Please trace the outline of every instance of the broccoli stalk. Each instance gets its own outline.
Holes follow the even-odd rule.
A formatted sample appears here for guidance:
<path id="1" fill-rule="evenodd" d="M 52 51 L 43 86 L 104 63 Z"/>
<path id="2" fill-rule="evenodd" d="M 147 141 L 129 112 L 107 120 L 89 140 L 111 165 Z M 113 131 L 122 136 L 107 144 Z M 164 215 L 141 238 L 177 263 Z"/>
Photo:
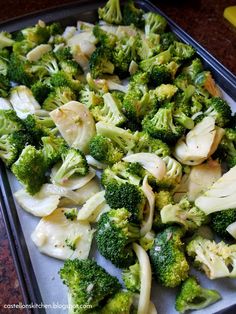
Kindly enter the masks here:
<path id="1" fill-rule="evenodd" d="M 195 277 L 190 277 L 185 281 L 184 281 L 176 297 L 175 307 L 178 312 L 183 313 L 190 310 L 199 310 L 204 308 L 216 302 L 221 299 L 221 295 L 215 290 L 212 290 L 204 288 L 198 283 Z"/>
<path id="2" fill-rule="evenodd" d="M 150 251 L 150 257 L 151 263 L 153 267 L 154 274 L 160 283 L 167 287 L 175 287 L 177 286 L 188 277 L 189 266 L 187 262 L 186 258 L 182 249 L 183 244 L 182 243 L 181 238 L 183 235 L 183 230 L 178 227 L 169 227 L 161 232 L 157 234 L 157 235 L 154 241 L 154 244 Z"/>
<path id="3" fill-rule="evenodd" d="M 143 10 L 136 7 L 135 6 L 133 0 L 129 0 L 124 4 L 123 11 L 123 21 L 124 25 L 130 25 L 132 24 L 139 28 L 142 28 L 144 24 L 143 16 L 144 12 Z"/>
<path id="4" fill-rule="evenodd" d="M 213 97 L 206 101 L 207 109 L 204 113 L 205 116 L 210 116 L 214 118 L 216 122 L 216 126 L 217 125 L 220 127 L 225 127 L 230 121 L 232 113 L 231 109 L 227 102 L 219 97 Z"/>
<path id="5" fill-rule="evenodd" d="M 108 0 L 108 1 L 103 8 L 99 8 L 98 11 L 99 18 L 102 19 L 108 23 L 113 24 L 121 24 L 122 20 L 122 16 L 120 7 L 120 3 L 119 0 Z"/>
<path id="6" fill-rule="evenodd" d="M 129 266 L 129 268 L 124 270 L 122 274 L 122 278 L 124 282 L 125 286 L 128 290 L 133 292 L 138 293 L 140 292 L 140 266 L 138 262 L 137 262 L 133 265 Z"/>
<path id="7" fill-rule="evenodd" d="M 86 313 L 88 310 L 82 306 L 88 304 L 90 305 L 89 309 L 91 310 L 91 308 L 96 310 L 102 303 L 105 300 L 113 295 L 121 289 L 121 286 L 117 279 L 109 274 L 100 266 L 93 260 L 87 259 L 81 260 L 76 259 L 72 260 L 67 260 L 64 265 L 59 272 L 61 278 L 64 284 L 68 287 L 72 305 L 76 306 L 76 313 Z"/>
<path id="8" fill-rule="evenodd" d="M 74 175 L 85 176 L 88 172 L 89 168 L 86 159 L 84 155 L 81 151 L 71 148 L 68 151 L 63 154 L 62 155 L 62 163 L 59 168 L 53 176 L 52 179 L 56 184 L 60 185 L 67 181 Z"/>
<path id="9" fill-rule="evenodd" d="M 139 228 L 135 225 L 129 222 L 129 220 L 131 215 L 126 209 L 123 208 L 119 209 L 113 209 L 106 213 L 102 214 L 99 220 L 98 225 L 96 236 L 96 239 L 99 252 L 107 259 L 111 261 L 114 265 L 120 268 L 126 268 L 135 263 L 135 255 L 130 245 L 130 243 L 138 239 L 140 235 Z"/>

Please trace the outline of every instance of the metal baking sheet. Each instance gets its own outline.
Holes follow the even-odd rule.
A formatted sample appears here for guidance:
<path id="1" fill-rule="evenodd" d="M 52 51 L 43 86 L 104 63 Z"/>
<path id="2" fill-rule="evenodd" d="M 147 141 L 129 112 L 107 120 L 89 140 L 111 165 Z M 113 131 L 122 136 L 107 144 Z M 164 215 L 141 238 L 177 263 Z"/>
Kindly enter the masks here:
<path id="1" fill-rule="evenodd" d="M 59 270 L 64 263 L 40 253 L 31 240 L 30 236 L 40 219 L 33 216 L 22 210 L 14 201 L 12 194 L 21 187 L 11 173 L 6 172 L 1 163 L 1 173 L 0 184 L 2 191 L 0 198 L 1 203 L 10 241 L 20 280 L 24 293 L 24 300 L 26 304 L 34 303 L 39 305 L 44 304 L 44 308 L 34 308 L 34 313 L 57 313 L 59 314 L 68 312 L 67 305 L 67 289 L 62 283 L 58 275 Z M 89 3 L 81 1 L 79 3 L 65 6 L 13 20 L 0 25 L 0 29 L 11 31 L 15 31 L 24 27 L 35 24 L 39 18 L 47 22 L 51 22 L 57 20 L 61 21 L 64 25 L 75 25 L 78 19 L 91 22 L 96 21 L 96 8 L 105 2 L 95 2 Z M 178 36 L 182 40 L 194 46 L 204 61 L 207 68 L 211 70 L 218 84 L 224 92 L 225 99 L 230 103 L 234 111 L 236 111 L 236 77 L 226 69 L 174 23 L 167 17 L 170 27 Z M 227 308 L 236 303 L 236 279 L 227 279 L 211 281 L 207 279 L 204 275 L 194 270 L 204 287 L 206 287 L 218 290 L 222 295 L 222 300 L 204 310 L 194 312 L 197 314 L 205 314 L 214 313 L 226 309 L 221 313 L 236 313 L 236 307 Z M 177 313 L 174 308 L 174 301 L 176 290 L 161 287 L 153 281 L 152 299 L 156 305 L 159 314 L 171 314 Z M 120 272 L 101 256 L 93 245 L 91 252 L 90 257 L 95 257 L 99 264 L 105 267 L 111 274 L 119 277 Z M 135 1 L 139 6 L 146 10 L 152 10 L 164 14 L 148 1 Z"/>

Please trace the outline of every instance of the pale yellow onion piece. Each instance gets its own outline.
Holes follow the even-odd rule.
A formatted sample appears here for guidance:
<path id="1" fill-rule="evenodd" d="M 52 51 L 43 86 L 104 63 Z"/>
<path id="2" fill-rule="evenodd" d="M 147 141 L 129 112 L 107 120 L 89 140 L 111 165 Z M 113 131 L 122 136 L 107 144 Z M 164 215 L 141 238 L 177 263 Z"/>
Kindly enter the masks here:
<path id="1" fill-rule="evenodd" d="M 96 133 L 95 127 L 95 123 L 93 118 L 87 107 L 81 103 L 76 101 L 71 101 L 66 104 L 50 112 L 50 115 L 57 127 L 62 136 L 68 144 L 70 146 L 82 150 L 85 154 L 88 150 L 88 146 L 91 139 Z"/>
<path id="2" fill-rule="evenodd" d="M 136 162 L 140 163 L 142 167 L 152 174 L 157 180 L 160 180 L 165 176 L 166 172 L 166 165 L 164 161 L 159 157 L 156 155 L 152 153 L 138 153 L 134 154 L 128 155 L 122 159 L 127 162 L 136 163 Z"/>
<path id="3" fill-rule="evenodd" d="M 77 29 L 79 32 L 83 32 L 92 31 L 94 27 L 94 24 L 82 21 L 77 21 Z"/>
<path id="4" fill-rule="evenodd" d="M 190 131 L 188 133 L 185 138 L 180 139 L 177 143 L 174 150 L 174 155 L 178 161 L 179 161 L 183 164 L 190 165 L 196 165 L 200 164 L 209 157 L 209 153 L 211 149 L 216 134 L 215 121 L 212 117 L 205 117 L 200 123 L 196 124 L 194 128 Z"/>
<path id="5" fill-rule="evenodd" d="M 60 186 L 70 190 L 75 190 L 80 188 L 86 184 L 92 179 L 95 177 L 96 173 L 96 171 L 90 167 L 89 170 L 88 174 L 85 176 L 78 176 L 74 175 L 74 176 L 70 178 L 66 181 L 59 185 L 57 186 Z M 57 185 L 54 181 L 54 179 L 53 179 L 57 172 L 60 166 L 60 164 L 57 164 L 52 168 L 51 173 L 51 180 L 53 183 L 53 184 Z"/>
<path id="6" fill-rule="evenodd" d="M 188 190 L 187 194 L 190 201 L 193 201 L 210 187 L 214 184 L 213 183 L 217 181 L 221 176 L 222 175 L 221 166 L 218 161 L 217 161 L 210 160 L 205 163 L 192 167 L 189 177 L 188 186 Z"/>
<path id="7" fill-rule="evenodd" d="M 87 57 L 90 57 L 93 52 L 94 52 L 96 48 L 95 43 L 96 43 L 96 39 L 92 32 L 93 31 L 85 31 L 87 32 L 82 32 L 74 34 L 67 42 L 68 46 L 72 48 L 72 50 L 77 49 L 75 48 L 79 47 L 81 52 Z"/>
<path id="8" fill-rule="evenodd" d="M 94 195 L 85 202 L 85 203 L 79 211 L 77 216 L 77 220 L 87 221 L 92 222 L 94 222 L 106 203 L 105 196 L 104 198 L 105 192 L 106 191 L 102 190 Z"/>
<path id="9" fill-rule="evenodd" d="M 62 35 L 62 36 L 67 42 L 76 32 L 76 27 L 72 26 L 67 26 L 64 31 Z"/>
<path id="10" fill-rule="evenodd" d="M 150 301 L 149 305 L 148 314 L 157 314 L 157 311 L 155 305 Z"/>
<path id="11" fill-rule="evenodd" d="M 148 183 L 148 176 L 145 176 L 144 181 L 143 179 L 142 189 L 148 201 L 148 203 L 146 206 L 148 207 L 148 211 L 146 216 L 143 222 L 140 233 L 142 235 L 140 236 L 144 236 L 150 231 L 151 231 L 153 221 L 155 202 L 155 195 L 153 191 L 151 186 Z"/>
<path id="12" fill-rule="evenodd" d="M 236 177 L 236 166 L 234 166 L 210 187 L 203 195 L 198 197 L 195 201 L 195 205 L 207 214 L 217 211 L 225 210 L 231 208 L 236 208 L 236 183 L 235 185 Z"/>
<path id="13" fill-rule="evenodd" d="M 86 159 L 88 163 L 90 166 L 100 170 L 100 169 L 104 169 L 108 166 L 107 165 L 102 163 L 98 161 L 90 155 L 86 155 Z"/>
<path id="14" fill-rule="evenodd" d="M 148 314 L 149 307 L 150 301 L 151 289 L 152 275 L 149 257 L 145 250 L 139 245 L 137 243 L 133 243 L 133 248 L 138 259 L 138 260 L 140 267 L 140 294 L 139 298 L 137 314 Z"/>
<path id="15" fill-rule="evenodd" d="M 131 75 L 135 74 L 138 70 L 138 64 L 133 60 L 132 60 L 129 66 L 129 71 L 130 75 Z"/>
<path id="16" fill-rule="evenodd" d="M 0 98 L 0 110 L 7 110 L 12 109 L 12 107 L 8 99 L 1 97 Z"/>
<path id="17" fill-rule="evenodd" d="M 21 189 L 14 193 L 14 196 L 17 201 L 18 204 L 26 211 L 35 216 L 39 217 L 43 217 L 48 215 L 52 213 L 57 207 L 59 203 L 60 197 L 59 195 L 46 194 L 43 189 L 42 190 L 33 196 L 28 194 L 24 189 Z"/>
<path id="18" fill-rule="evenodd" d="M 38 248 L 40 252 L 55 258 L 63 260 L 77 258 L 81 259 L 85 259 L 88 257 L 91 245 L 93 233 L 94 232 L 91 228 L 89 223 L 81 222 L 74 220 L 67 219 L 64 214 L 66 208 L 57 208 L 52 214 L 46 217 L 42 218 L 34 231 L 31 236 L 34 243 Z M 71 241 L 76 244 L 76 248 L 77 249 L 73 250 L 67 245 L 67 241 Z"/>
<path id="19" fill-rule="evenodd" d="M 47 44 L 40 44 L 28 52 L 26 56 L 27 60 L 29 60 L 31 62 L 37 61 L 46 53 L 52 50 L 52 49 L 51 45 Z"/>
<path id="20" fill-rule="evenodd" d="M 62 199 L 61 197 L 59 205 L 60 207 L 69 206 L 78 206 L 82 205 L 91 197 L 100 191 L 100 185 L 97 179 L 93 179 L 80 188 L 76 190 L 72 191 L 68 191 L 68 196 L 66 195 Z M 73 193 L 73 200 L 70 194 Z"/>
<path id="21" fill-rule="evenodd" d="M 226 230 L 227 232 L 232 235 L 232 238 L 233 236 L 235 240 L 236 238 L 236 222 L 235 222 L 231 224 L 226 228 Z"/>
<path id="22" fill-rule="evenodd" d="M 215 128 L 216 132 L 215 137 L 210 150 L 207 157 L 209 158 L 214 153 L 218 147 L 218 146 L 222 139 L 225 133 L 225 130 L 217 126 Z"/>

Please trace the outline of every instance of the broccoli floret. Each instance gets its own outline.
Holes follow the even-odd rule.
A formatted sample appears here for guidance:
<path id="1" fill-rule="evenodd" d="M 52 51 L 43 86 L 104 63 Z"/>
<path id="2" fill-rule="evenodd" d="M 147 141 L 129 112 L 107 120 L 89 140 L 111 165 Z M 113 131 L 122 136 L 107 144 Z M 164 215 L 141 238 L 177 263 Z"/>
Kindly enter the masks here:
<path id="1" fill-rule="evenodd" d="M 122 16 L 120 7 L 120 3 L 119 0 L 108 0 L 104 7 L 103 8 L 99 8 L 98 11 L 99 18 L 105 21 L 110 24 L 121 24 L 122 20 Z"/>
<path id="2" fill-rule="evenodd" d="M 109 33 L 104 30 L 97 24 L 93 27 L 93 33 L 97 40 L 99 45 L 100 45 L 107 48 L 113 49 L 117 41 L 117 37 L 114 34 L 110 33 Z"/>
<path id="3" fill-rule="evenodd" d="M 151 114 L 146 116 L 142 122 L 143 129 L 155 138 L 157 138 L 164 141 L 164 142 L 173 143 L 183 134 L 183 127 L 179 125 L 176 122 L 174 125 L 172 109 L 168 108 L 160 108 L 155 114 Z"/>
<path id="4" fill-rule="evenodd" d="M 23 40 L 18 42 L 18 41 L 13 44 L 13 53 L 19 55 L 26 57 L 27 53 L 32 50 L 32 49 L 36 47 L 36 44 L 27 40 Z"/>
<path id="5" fill-rule="evenodd" d="M 169 204 L 165 206 L 161 209 L 161 218 L 163 223 L 168 224 L 175 224 L 175 223 L 183 225 L 186 230 L 194 230 L 201 226 L 201 225 L 207 221 L 205 213 L 198 208 L 191 202 L 186 198 L 184 198 L 177 204 Z"/>
<path id="6" fill-rule="evenodd" d="M 158 189 L 171 190 L 175 188 L 180 182 L 182 177 L 182 165 L 177 161 L 173 158 L 169 156 L 166 156 L 162 158 L 166 165 L 166 173 L 164 177 L 160 180 L 155 180 L 153 183 L 155 188 L 156 185 Z"/>
<path id="7" fill-rule="evenodd" d="M 164 51 L 155 56 L 152 57 L 141 61 L 139 65 L 140 69 L 144 71 L 145 72 L 150 72 L 152 68 L 153 67 L 157 65 L 161 65 L 170 62 L 171 58 L 171 54 L 169 50 L 165 50 L 167 51 Z"/>
<path id="8" fill-rule="evenodd" d="M 0 97 L 7 98 L 9 93 L 10 87 L 11 87 L 10 82 L 8 78 L 2 74 L 0 74 Z"/>
<path id="9" fill-rule="evenodd" d="M 58 49 L 54 52 L 56 58 L 59 62 L 68 60 L 72 60 L 73 59 L 73 55 L 72 55 L 70 47 L 66 46 L 63 45 L 63 46 Z"/>
<path id="10" fill-rule="evenodd" d="M 214 118 L 216 122 L 216 126 L 217 125 L 220 127 L 225 127 L 230 122 L 232 111 L 230 107 L 226 101 L 219 97 L 213 97 L 206 101 L 207 109 L 204 113 L 205 116 L 210 116 Z"/>
<path id="11" fill-rule="evenodd" d="M 100 313 L 103 314 L 108 314 L 106 313 L 113 314 L 128 314 L 132 312 L 133 308 L 133 295 L 131 292 L 127 291 L 119 291 L 111 298 L 107 301 L 106 305 L 102 308 Z"/>
<path id="12" fill-rule="evenodd" d="M 122 278 L 124 282 L 126 288 L 130 291 L 138 293 L 140 292 L 140 266 L 138 262 L 134 263 L 136 264 L 130 266 L 129 268 L 124 270 L 122 274 Z"/>
<path id="13" fill-rule="evenodd" d="M 19 55 L 12 53 L 9 60 L 8 72 L 8 76 L 10 80 L 11 81 L 26 85 L 27 86 L 31 86 L 35 79 L 32 73 L 31 68 L 32 67 L 30 63 L 24 58 Z"/>
<path id="14" fill-rule="evenodd" d="M 171 52 L 174 57 L 176 57 L 176 59 L 181 61 L 183 60 L 187 60 L 192 58 L 195 54 L 195 49 L 191 46 L 187 44 L 185 44 L 181 42 L 175 41 L 171 47 Z"/>
<path id="15" fill-rule="evenodd" d="M 105 47 L 100 46 L 92 54 L 89 60 L 89 67 L 91 74 L 93 78 L 97 78 L 103 75 L 104 74 L 113 74 L 115 67 L 113 63 L 111 62 L 112 56 L 111 50 Z"/>
<path id="16" fill-rule="evenodd" d="M 113 164 L 121 160 L 124 154 L 119 148 L 115 146 L 113 142 L 108 138 L 104 136 L 100 135 L 96 135 L 91 141 L 89 147 L 91 156 L 97 160 L 101 162 L 109 164 Z"/>
<path id="17" fill-rule="evenodd" d="M 125 116 L 123 114 L 120 110 L 120 101 L 114 97 L 111 93 L 107 93 L 103 95 L 103 103 L 98 105 L 92 106 L 90 110 L 94 117 L 96 121 L 102 121 L 109 124 L 119 126 L 123 124 L 126 120 Z"/>
<path id="18" fill-rule="evenodd" d="M 135 6 L 133 0 L 128 0 L 124 5 L 122 14 L 123 16 L 123 21 L 124 25 L 130 25 L 132 24 L 139 28 L 143 28 L 144 24 L 143 16 L 144 12 L 143 10 L 136 7 Z"/>
<path id="19" fill-rule="evenodd" d="M 178 312 L 183 313 L 190 310 L 199 310 L 204 308 L 216 302 L 221 299 L 221 295 L 215 290 L 212 290 L 204 288 L 199 284 L 195 277 L 190 277 L 185 281 L 184 281 L 176 297 L 175 307 Z"/>
<path id="20" fill-rule="evenodd" d="M 0 55 L 0 74 L 6 76 L 7 76 L 8 66 L 8 59 L 6 59 L 2 57 L 1 58 L 1 53 Z"/>
<path id="21" fill-rule="evenodd" d="M 69 293 L 71 297 L 71 301 L 72 305 L 76 306 L 76 313 L 86 313 L 100 306 L 102 302 L 114 294 L 122 288 L 117 278 L 114 277 L 109 274 L 100 266 L 93 260 L 87 259 L 82 260 L 76 259 L 72 260 L 66 260 L 63 267 L 59 271 L 60 276 L 63 282 L 69 289 Z M 89 309 L 84 307 L 85 304 L 89 305 Z"/>
<path id="22" fill-rule="evenodd" d="M 0 109 L 0 136 L 10 134 L 16 131 L 22 130 L 24 128 L 23 124 L 21 120 L 17 115 L 15 111 L 11 109 L 7 110 Z"/>
<path id="23" fill-rule="evenodd" d="M 16 162 L 12 165 L 11 169 L 13 173 L 20 182 L 24 185 L 26 190 L 29 194 L 33 195 L 39 191 L 41 187 L 46 181 L 46 177 L 45 173 L 47 169 L 47 167 L 42 150 L 36 150 L 36 148 L 30 145 L 29 145 L 24 148 Z"/>
<path id="24" fill-rule="evenodd" d="M 30 136 L 23 131 L 16 131 L 10 134 L 1 136 L 0 139 L 0 157 L 3 161 L 7 167 L 10 167 L 18 158 L 21 152 L 24 148 L 27 145 L 31 143 L 31 139 Z"/>
<path id="25" fill-rule="evenodd" d="M 3 31 L 1 32 L 0 33 L 0 50 L 4 49 L 6 47 L 10 47 L 14 44 L 14 40 L 12 38 L 11 34 L 7 32 Z"/>
<path id="26" fill-rule="evenodd" d="M 227 164 L 230 168 L 236 165 L 236 129 L 229 128 L 225 128 L 225 133 L 216 153 L 219 158 L 226 161 Z"/>
<path id="27" fill-rule="evenodd" d="M 87 85 L 80 91 L 79 96 L 79 101 L 87 107 L 89 108 L 93 106 L 94 107 L 98 105 L 102 105 L 103 104 L 103 100 L 102 96 L 98 94 L 93 91 L 91 91 Z"/>
<path id="28" fill-rule="evenodd" d="M 152 138 L 148 133 L 144 132 L 139 132 L 137 135 L 137 142 L 135 147 L 134 148 L 134 153 L 144 152 L 153 153 L 161 157 L 164 157 L 170 155 L 170 149 L 168 145 L 160 140 L 161 139 Z"/>
<path id="29" fill-rule="evenodd" d="M 171 84 L 161 84 L 160 86 L 156 87 L 157 88 L 153 90 L 153 93 L 156 97 L 159 102 L 167 101 L 171 99 L 176 93 L 178 89 L 177 88 L 177 87 Z"/>
<path id="30" fill-rule="evenodd" d="M 55 22 L 51 23 L 51 24 L 47 26 L 47 30 L 48 29 L 51 36 L 59 35 L 63 33 L 63 29 L 62 25 L 58 22 Z"/>
<path id="31" fill-rule="evenodd" d="M 161 47 L 163 51 L 168 49 L 174 42 L 177 39 L 175 34 L 171 32 L 167 32 L 160 34 L 160 41 Z"/>
<path id="32" fill-rule="evenodd" d="M 41 59 L 40 58 L 39 65 L 44 69 L 45 69 L 48 75 L 52 75 L 58 72 L 59 70 L 59 66 L 56 58 L 53 52 L 49 52 L 45 54 L 44 54 Z"/>
<path id="33" fill-rule="evenodd" d="M 147 36 L 141 33 L 138 33 L 136 36 L 135 41 L 137 53 L 138 57 L 142 60 L 144 60 L 150 58 L 159 53 L 160 53 L 161 49 L 160 48 L 160 36 L 161 35 L 152 33 Z"/>
<path id="34" fill-rule="evenodd" d="M 79 92 L 81 88 L 81 84 L 79 80 L 77 79 L 73 79 L 73 77 L 67 73 L 61 70 L 61 71 L 58 72 L 52 75 L 50 79 L 50 84 L 54 87 L 68 87 L 72 89 L 75 93 L 77 93 Z"/>
<path id="35" fill-rule="evenodd" d="M 146 200 L 142 191 L 137 185 L 134 185 L 127 182 L 125 183 L 119 183 L 110 183 L 106 185 L 105 190 L 105 198 L 107 202 L 110 207 L 115 209 L 120 208 L 126 208 L 131 214 L 130 219 L 135 222 L 140 222 L 143 217 L 143 213 L 146 201 Z"/>
<path id="36" fill-rule="evenodd" d="M 167 66 L 165 65 L 155 65 L 151 68 L 150 75 L 150 82 L 152 86 L 158 86 L 162 84 L 166 84 L 171 82 L 172 78 L 171 73 Z"/>
<path id="37" fill-rule="evenodd" d="M 31 90 L 33 94 L 33 95 L 37 101 L 41 104 L 42 104 L 47 97 L 48 95 L 51 91 L 51 87 L 49 85 L 42 81 L 38 81 L 31 86 Z"/>
<path id="38" fill-rule="evenodd" d="M 99 251 L 104 257 L 112 262 L 116 266 L 120 268 L 126 268 L 135 263 L 135 255 L 130 245 L 134 241 L 138 239 L 140 235 L 138 227 L 130 222 L 129 221 L 131 215 L 126 209 L 122 208 L 120 209 L 113 209 L 103 214 L 102 215 L 99 220 L 96 234 L 96 238 L 97 246 Z"/>
<path id="39" fill-rule="evenodd" d="M 154 274 L 159 282 L 166 287 L 175 287 L 177 286 L 188 277 L 189 267 L 188 263 L 185 256 L 182 248 L 183 244 L 181 238 L 184 233 L 182 229 L 178 227 L 169 227 L 157 234 L 157 235 L 154 241 L 154 244 L 150 251 L 150 260 L 153 267 Z"/>
<path id="40" fill-rule="evenodd" d="M 172 194 L 168 191 L 164 190 L 160 190 L 160 191 L 155 193 L 155 209 L 157 209 L 159 211 L 164 207 L 170 204 L 173 204 L 173 198 Z"/>
<path id="41" fill-rule="evenodd" d="M 74 60 L 64 60 L 66 61 L 61 61 L 60 64 L 59 63 L 61 69 L 72 77 L 75 78 L 84 73 L 83 72 L 83 71 L 79 64 Z"/>
<path id="42" fill-rule="evenodd" d="M 84 155 L 82 152 L 73 148 L 69 148 L 66 152 L 62 154 L 62 163 L 59 168 L 53 176 L 52 179 L 55 183 L 60 185 L 67 181 L 74 175 L 84 176 L 88 173 L 89 169 L 88 164 Z"/>
<path id="43" fill-rule="evenodd" d="M 44 23 L 40 23 L 40 22 L 33 27 L 26 28 L 20 31 L 23 36 L 23 38 L 30 42 L 33 42 L 38 45 L 43 43 L 47 43 L 49 39 L 50 35 L 50 31 L 49 30 Z"/>
<path id="44" fill-rule="evenodd" d="M 235 263 L 236 255 L 236 244 L 229 245 L 222 241 L 218 243 L 212 240 L 205 239 L 201 236 L 197 236 L 192 240 L 189 243 L 186 248 L 187 250 L 187 254 L 194 259 L 194 265 L 201 270 L 205 272 L 206 276 L 211 279 L 221 278 L 225 277 L 236 278 L 236 261 Z"/>
<path id="45" fill-rule="evenodd" d="M 228 226 L 236 221 L 236 209 L 227 209 L 229 210 L 225 210 L 213 213 L 212 215 L 211 213 L 211 225 L 212 229 L 216 232 L 216 234 L 225 239 L 229 239 L 231 238 L 230 234 L 226 231 L 226 229 Z"/>
<path id="46" fill-rule="evenodd" d="M 52 111 L 65 104 L 69 102 L 69 101 L 76 100 L 76 96 L 72 89 L 70 87 L 66 86 L 65 87 L 61 86 L 59 87 L 57 87 L 51 91 L 47 98 L 45 99 L 43 103 L 42 108 L 48 111 Z"/>
<path id="47" fill-rule="evenodd" d="M 145 21 L 145 34 L 148 35 L 151 33 L 162 33 L 165 31 L 167 24 L 167 23 L 166 19 L 162 16 L 156 13 L 152 12 L 145 13 L 143 17 Z"/>
<path id="48" fill-rule="evenodd" d="M 49 168 L 59 161 L 61 157 L 61 156 L 67 149 L 67 145 L 63 138 L 50 135 L 51 136 L 46 136 L 41 138 L 42 144 L 42 150 L 47 164 Z"/>
<path id="49" fill-rule="evenodd" d="M 188 76 L 189 79 L 193 82 L 194 82 L 197 75 L 203 71 L 203 66 L 201 60 L 199 58 L 195 58 L 191 63 L 189 66 L 183 68 L 182 74 L 183 73 Z"/>

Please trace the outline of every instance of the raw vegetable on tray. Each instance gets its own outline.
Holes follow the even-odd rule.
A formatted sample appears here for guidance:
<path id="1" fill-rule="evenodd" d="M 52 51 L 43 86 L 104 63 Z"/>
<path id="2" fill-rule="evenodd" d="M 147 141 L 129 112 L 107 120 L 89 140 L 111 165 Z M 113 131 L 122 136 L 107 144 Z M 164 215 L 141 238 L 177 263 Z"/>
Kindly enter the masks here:
<path id="1" fill-rule="evenodd" d="M 14 195 L 21 208 L 41 219 L 31 237 L 40 252 L 66 261 L 59 273 L 64 284 L 68 286 L 71 313 L 131 313 L 146 314 L 157 313 L 154 305 L 150 300 L 152 276 L 162 286 L 171 288 L 178 287 L 175 308 L 181 313 L 191 310 L 201 309 L 221 299 L 220 291 L 211 290 L 201 284 L 190 272 L 191 266 L 199 269 L 210 279 L 225 278 L 236 278 L 236 131 L 235 118 L 229 105 L 223 98 L 210 72 L 205 69 L 194 48 L 180 41 L 170 30 L 164 17 L 154 12 L 145 12 L 129 0 L 121 8 L 118 0 L 109 0 L 99 11 L 96 25 L 80 21 L 74 26 L 62 27 L 58 22 L 47 26 L 43 21 L 12 34 L 1 32 L 0 37 L 0 158 L 23 186 Z M 107 273 L 89 254 L 92 241 L 95 241 L 100 254 L 122 271 L 122 283 L 116 278 Z"/>

